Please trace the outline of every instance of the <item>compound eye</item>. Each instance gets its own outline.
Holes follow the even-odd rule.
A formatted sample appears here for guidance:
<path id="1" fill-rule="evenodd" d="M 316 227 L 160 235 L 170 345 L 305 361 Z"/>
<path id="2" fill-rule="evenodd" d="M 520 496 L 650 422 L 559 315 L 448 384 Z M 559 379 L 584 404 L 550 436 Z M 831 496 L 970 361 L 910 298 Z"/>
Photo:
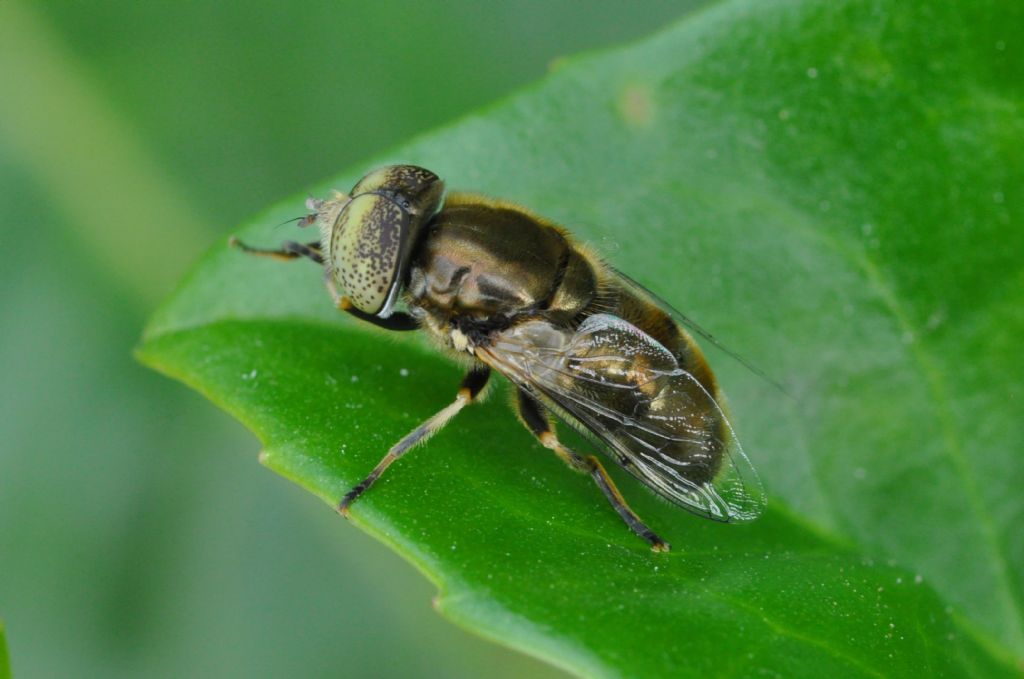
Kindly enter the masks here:
<path id="1" fill-rule="evenodd" d="M 424 226 L 440 208 L 443 199 L 444 183 L 433 173 L 423 168 L 409 165 L 396 165 L 375 170 L 358 182 L 330 230 L 329 259 L 335 281 L 345 290 L 355 307 L 361 311 L 383 318 L 390 316 L 409 266 L 413 247 Z"/>
<path id="2" fill-rule="evenodd" d="M 411 215 L 393 200 L 377 194 L 363 194 L 353 198 L 343 210 L 333 231 L 330 249 L 331 265 L 337 281 L 344 289 L 357 309 L 366 313 L 385 317 L 389 316 L 401 281 L 399 274 L 404 267 L 403 256 L 411 247 L 406 241 L 412 235 L 409 227 Z"/>
<path id="3" fill-rule="evenodd" d="M 410 203 L 416 203 L 422 196 L 428 199 L 443 187 L 439 178 L 433 172 L 417 166 L 407 165 L 394 165 L 377 169 L 368 174 L 359 181 L 352 190 L 351 195 L 356 196 L 364 193 L 379 192 L 387 192 Z"/>

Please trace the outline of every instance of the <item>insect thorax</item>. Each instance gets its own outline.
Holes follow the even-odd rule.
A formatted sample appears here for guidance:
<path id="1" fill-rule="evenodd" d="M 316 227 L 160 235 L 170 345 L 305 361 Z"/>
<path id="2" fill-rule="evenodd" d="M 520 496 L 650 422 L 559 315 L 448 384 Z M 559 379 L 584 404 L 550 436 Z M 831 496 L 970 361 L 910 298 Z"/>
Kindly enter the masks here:
<path id="1" fill-rule="evenodd" d="M 473 344 L 486 341 L 487 336 L 525 318 L 540 317 L 566 324 L 585 310 L 596 296 L 596 274 L 592 264 L 562 230 L 518 208 L 473 197 L 453 196 L 433 219 L 414 256 L 409 275 L 407 300 L 410 306 L 432 318 L 424 327 L 435 332 L 448 333 L 455 328 Z"/>

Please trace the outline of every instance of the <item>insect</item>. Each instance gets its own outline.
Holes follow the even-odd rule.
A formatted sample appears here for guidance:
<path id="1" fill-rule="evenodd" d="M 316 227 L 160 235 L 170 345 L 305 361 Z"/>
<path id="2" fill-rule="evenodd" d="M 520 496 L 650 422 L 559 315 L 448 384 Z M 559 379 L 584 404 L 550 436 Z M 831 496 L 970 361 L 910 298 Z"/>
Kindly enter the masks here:
<path id="1" fill-rule="evenodd" d="M 720 404 L 722 398 L 716 379 L 685 325 L 712 339 L 661 300 L 584 248 L 568 231 L 516 205 L 470 194 L 445 194 L 443 181 L 431 171 L 408 164 L 378 168 L 361 179 L 348 194 L 337 193 L 325 200 L 309 198 L 301 226 L 319 225 L 320 239 L 309 243 L 285 242 L 280 249 L 258 249 L 232 238 L 232 245 L 252 254 L 288 259 L 308 258 L 323 266 L 325 283 L 338 309 L 389 331 L 424 331 L 442 351 L 461 357 L 469 367 L 454 400 L 394 445 L 369 475 L 342 498 L 337 508 L 344 516 L 390 465 L 445 426 L 464 407 L 481 398 L 493 369 L 508 378 L 514 387 L 516 414 L 529 431 L 572 469 L 590 477 L 628 527 L 658 552 L 670 548 L 629 506 L 596 456 L 583 454 L 562 444 L 553 429 L 551 414 L 581 432 L 613 460 L 657 494 L 700 516 L 723 522 L 751 521 L 762 513 L 766 498 Z"/>

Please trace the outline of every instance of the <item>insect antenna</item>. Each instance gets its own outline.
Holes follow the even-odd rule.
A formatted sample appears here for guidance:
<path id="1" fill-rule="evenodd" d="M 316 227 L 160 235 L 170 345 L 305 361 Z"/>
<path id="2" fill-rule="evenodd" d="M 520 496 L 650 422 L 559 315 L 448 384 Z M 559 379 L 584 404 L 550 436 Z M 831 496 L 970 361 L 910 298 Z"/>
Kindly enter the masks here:
<path id="1" fill-rule="evenodd" d="M 274 227 L 275 230 L 280 228 L 288 224 L 301 221 L 302 220 L 307 219 L 307 216 L 302 216 L 287 220 L 279 224 Z"/>

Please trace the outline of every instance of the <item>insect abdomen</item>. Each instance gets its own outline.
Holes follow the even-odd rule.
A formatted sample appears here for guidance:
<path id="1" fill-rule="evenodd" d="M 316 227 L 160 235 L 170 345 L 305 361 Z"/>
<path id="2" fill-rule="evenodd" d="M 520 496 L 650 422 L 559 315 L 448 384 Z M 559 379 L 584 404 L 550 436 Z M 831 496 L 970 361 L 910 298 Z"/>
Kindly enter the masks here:
<path id="1" fill-rule="evenodd" d="M 662 345 L 674 358 L 676 366 L 696 378 L 681 387 L 679 381 L 658 380 L 642 385 L 632 393 L 635 402 L 618 404 L 642 424 L 646 420 L 674 437 L 668 442 L 656 436 L 645 436 L 642 429 L 629 435 L 643 441 L 653 455 L 661 454 L 676 462 L 672 464 L 689 480 L 698 484 L 711 481 L 718 472 L 729 434 L 724 418 L 712 404 L 720 399 L 716 380 L 699 347 L 689 334 L 669 315 L 650 300 L 641 298 L 610 280 L 605 282 L 606 289 L 612 290 L 610 296 L 616 300 L 614 314 L 631 323 Z M 644 375 L 644 369 L 652 368 L 666 370 L 667 366 L 647 365 L 648 357 L 636 356 L 632 358 L 634 374 Z"/>

